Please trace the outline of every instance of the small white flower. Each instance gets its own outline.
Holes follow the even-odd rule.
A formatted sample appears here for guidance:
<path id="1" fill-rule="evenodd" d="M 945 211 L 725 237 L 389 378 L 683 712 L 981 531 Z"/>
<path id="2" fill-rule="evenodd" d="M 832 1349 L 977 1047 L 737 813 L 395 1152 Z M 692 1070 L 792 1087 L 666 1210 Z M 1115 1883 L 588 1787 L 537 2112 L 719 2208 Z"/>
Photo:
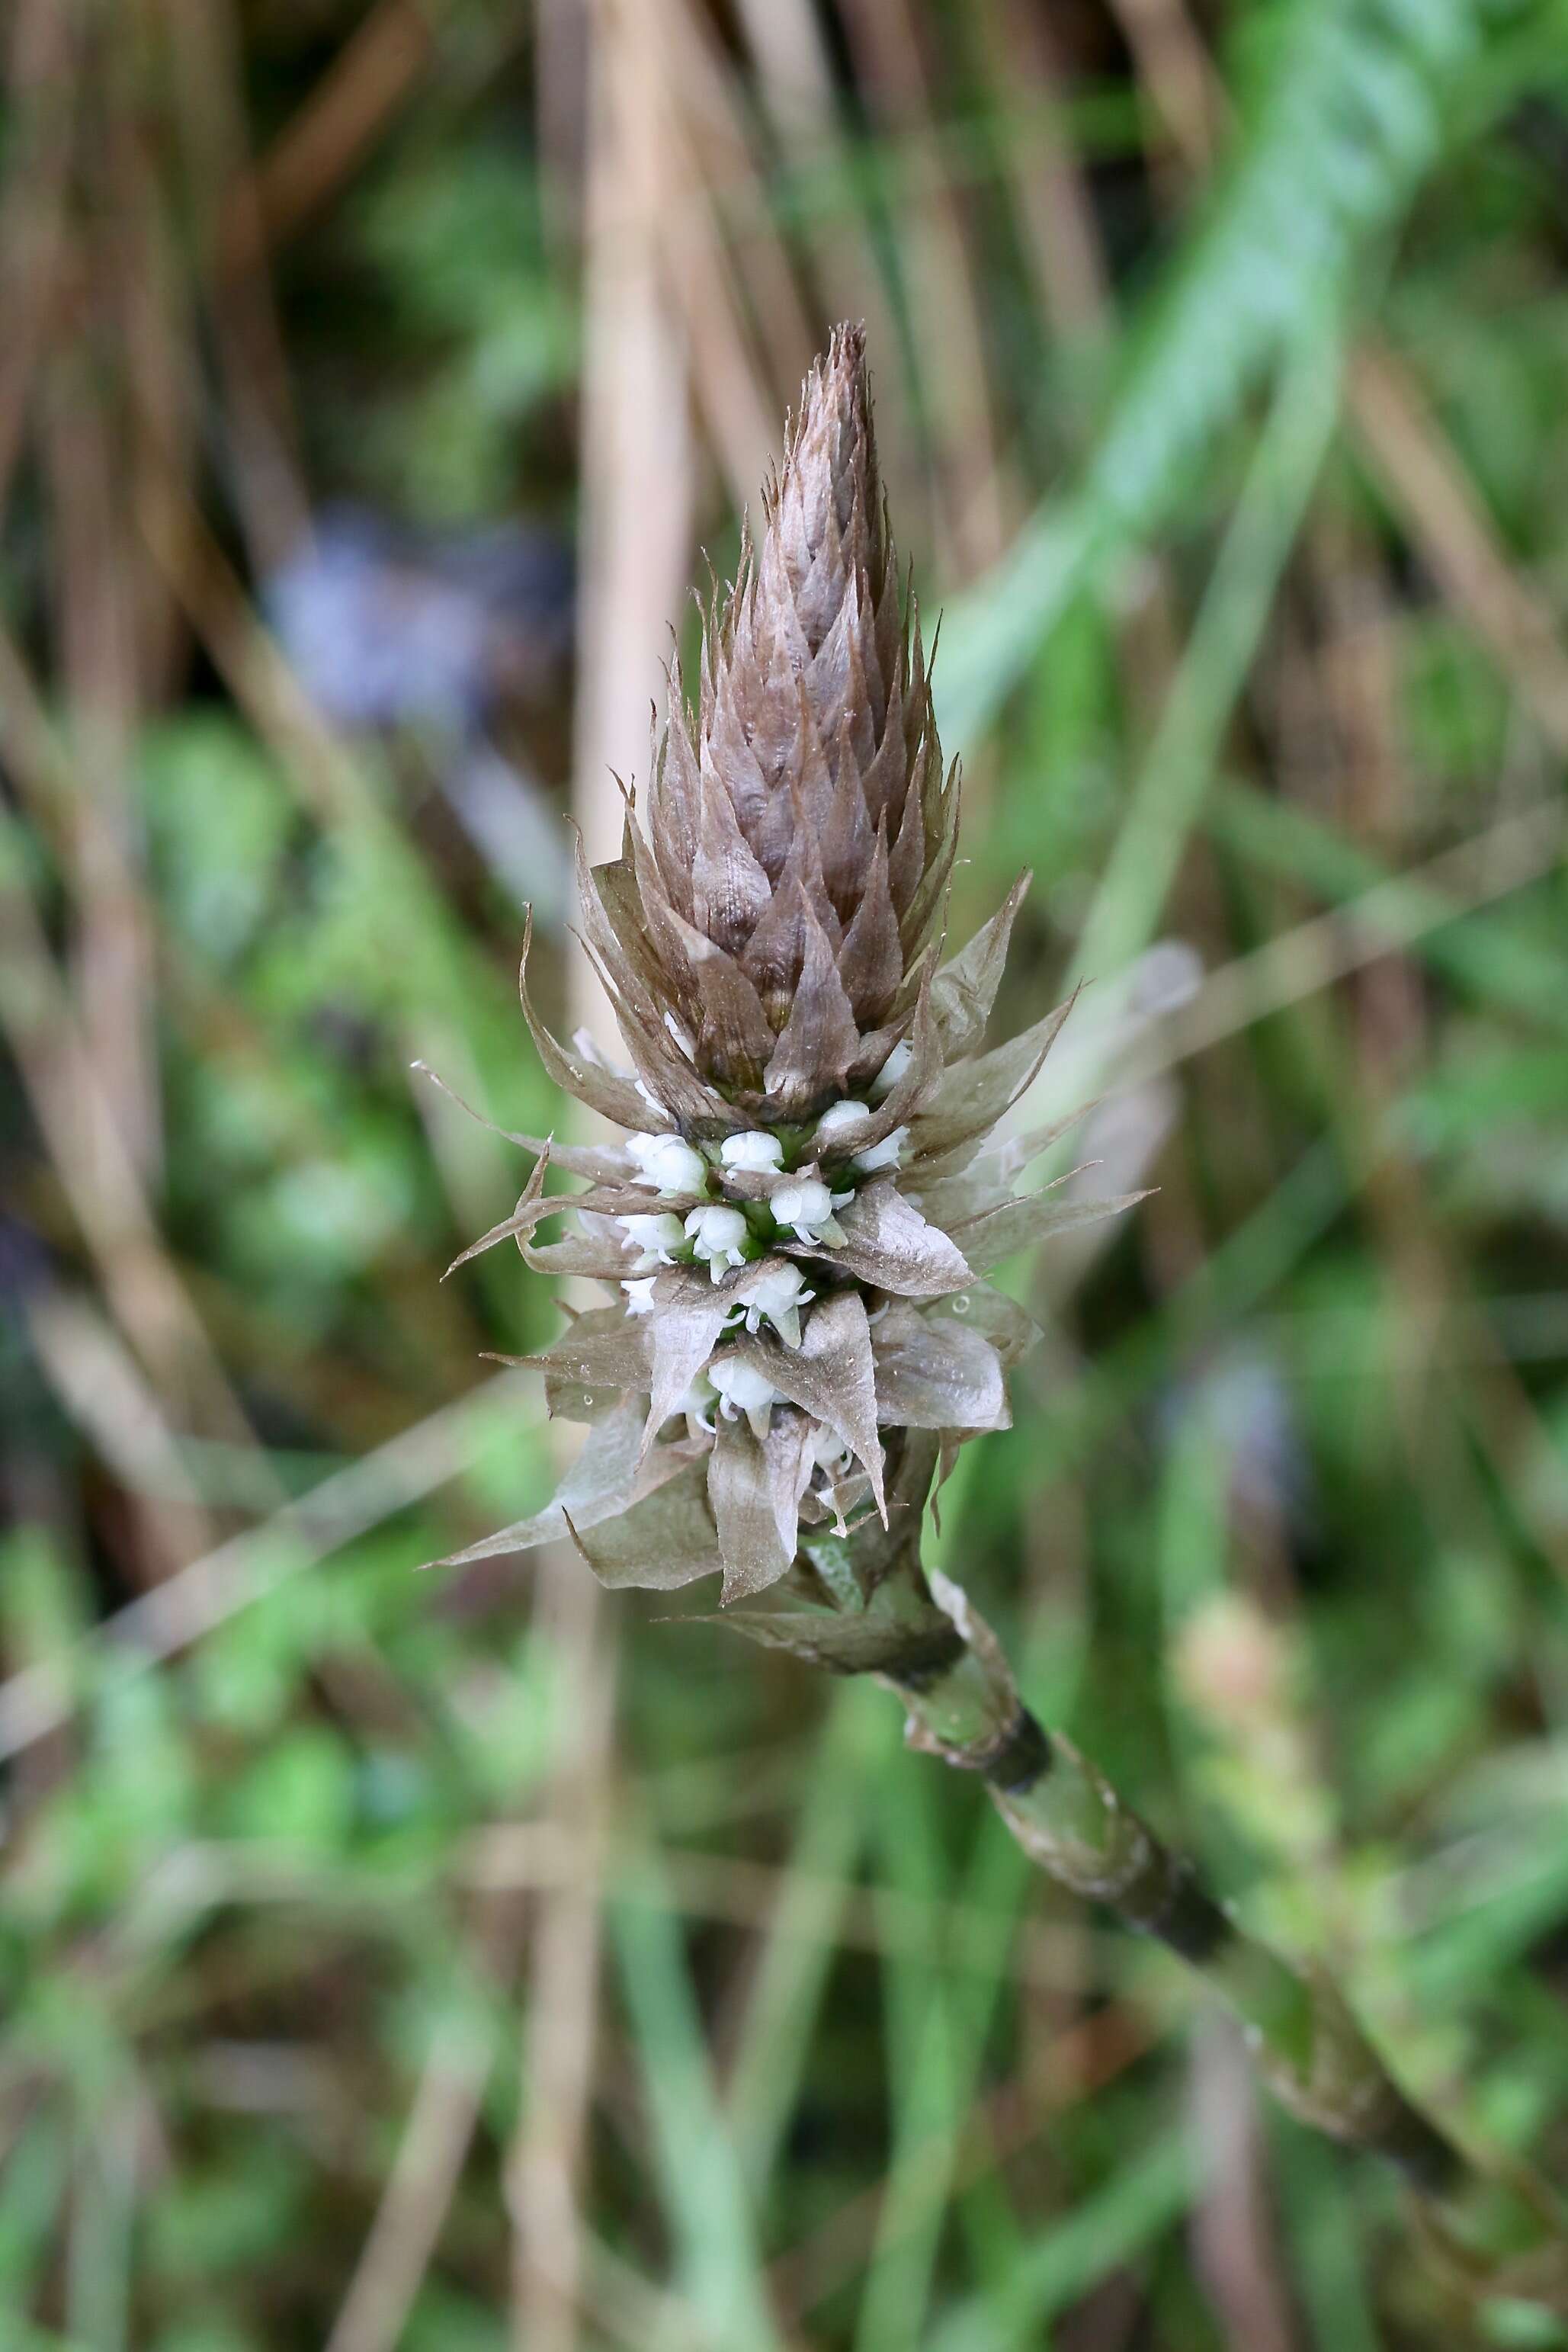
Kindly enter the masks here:
<path id="1" fill-rule="evenodd" d="M 810 1444 L 813 1464 L 823 1469 L 841 1475 L 849 1468 L 852 1459 L 852 1451 L 837 1432 L 823 1423 L 815 1423 Z"/>
<path id="2" fill-rule="evenodd" d="M 807 1286 L 799 1269 L 791 1265 L 763 1276 L 755 1286 L 748 1300 L 736 1310 L 750 1335 L 758 1335 L 763 1318 L 769 1320 L 787 1348 L 795 1349 L 801 1344 L 800 1308 L 815 1298 L 817 1293 Z"/>
<path id="3" fill-rule="evenodd" d="M 837 1433 L 821 1423 L 816 1426 L 810 1444 L 814 1465 L 812 1490 L 832 1507 L 835 1531 L 841 1535 L 848 1534 L 840 1486 L 852 1470 L 854 1457 L 851 1448 L 841 1441 Z"/>
<path id="4" fill-rule="evenodd" d="M 873 1115 L 868 1105 L 848 1100 L 831 1106 L 819 1121 L 815 1139 L 821 1146 L 849 1144 L 852 1150 L 854 1132 L 870 1122 Z M 853 1150 L 854 1165 L 868 1172 L 896 1167 L 908 1132 L 906 1126 L 899 1126 L 879 1141 L 862 1150 Z"/>
<path id="5" fill-rule="evenodd" d="M 693 1241 L 697 1257 L 709 1261 L 711 1279 L 717 1283 L 726 1265 L 739 1266 L 746 1263 L 744 1246 L 748 1234 L 744 1215 L 737 1209 L 717 1203 L 702 1205 L 689 1212 L 685 1222 L 685 1234 Z"/>
<path id="6" fill-rule="evenodd" d="M 783 1144 L 777 1136 L 763 1130 L 751 1130 L 730 1136 L 723 1140 L 720 1150 L 723 1166 L 727 1171 L 768 1173 L 782 1167 Z"/>
<path id="7" fill-rule="evenodd" d="M 670 1265 L 677 1262 L 672 1253 L 685 1245 L 685 1234 L 680 1220 L 672 1213 L 622 1215 L 614 1221 L 626 1235 L 622 1246 L 640 1251 L 637 1272 L 642 1273 L 658 1265 Z"/>
<path id="8" fill-rule="evenodd" d="M 900 1125 L 893 1129 L 877 1143 L 862 1152 L 856 1154 L 855 1163 L 862 1171 L 871 1172 L 897 1167 L 909 1131 L 907 1126 Z"/>
<path id="9" fill-rule="evenodd" d="M 778 1226 L 792 1229 L 799 1242 L 810 1245 L 824 1241 L 831 1244 L 841 1244 L 846 1238 L 832 1212 L 853 1197 L 852 1192 L 834 1195 L 824 1181 L 813 1177 L 792 1178 L 773 1189 L 768 1205 Z"/>
<path id="10" fill-rule="evenodd" d="M 861 1101 L 846 1099 L 831 1105 L 821 1116 L 817 1125 L 816 1141 L 824 1146 L 844 1140 L 870 1121 L 873 1114 L 870 1107 Z"/>
<path id="11" fill-rule="evenodd" d="M 734 1419 L 738 1412 L 747 1412 L 784 1401 L 783 1396 L 763 1372 L 737 1358 L 726 1358 L 712 1364 L 707 1376 L 721 1396 L 726 1418 Z"/>
<path id="12" fill-rule="evenodd" d="M 873 1102 L 879 1102 L 886 1097 L 905 1075 L 913 1059 L 914 1048 L 907 1039 L 895 1045 L 870 1087 L 869 1092 Z"/>
<path id="13" fill-rule="evenodd" d="M 628 1136 L 625 1148 L 639 1171 L 637 1181 L 667 1196 L 700 1194 L 706 1187 L 707 1168 L 699 1152 L 677 1135 L 638 1132 Z"/>
<path id="14" fill-rule="evenodd" d="M 772 1405 L 787 1401 L 761 1371 L 736 1359 L 717 1361 L 709 1367 L 708 1377 L 721 1397 L 720 1409 L 727 1419 L 733 1421 L 744 1413 L 759 1442 L 766 1437 Z"/>
<path id="15" fill-rule="evenodd" d="M 650 1276 L 640 1278 L 622 1281 L 620 1286 L 626 1296 L 628 1315 L 642 1316 L 653 1311 L 653 1294 L 656 1277 Z"/>
<path id="16" fill-rule="evenodd" d="M 672 1409 L 672 1413 L 686 1416 L 710 1433 L 714 1431 L 716 1394 L 712 1381 L 705 1374 L 699 1372 Z"/>

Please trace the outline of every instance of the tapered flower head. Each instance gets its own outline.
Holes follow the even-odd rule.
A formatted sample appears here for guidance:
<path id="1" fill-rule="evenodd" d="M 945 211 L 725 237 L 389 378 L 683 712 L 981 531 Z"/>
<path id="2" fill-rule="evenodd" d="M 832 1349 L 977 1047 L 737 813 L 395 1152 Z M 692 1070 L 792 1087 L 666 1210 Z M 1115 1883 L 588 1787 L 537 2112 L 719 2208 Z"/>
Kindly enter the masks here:
<path id="1" fill-rule="evenodd" d="M 454 1557 L 463 1561 L 570 1534 L 606 1582 L 672 1586 L 722 1570 L 727 1601 L 787 1573 L 805 1528 L 887 1517 L 889 1491 L 978 1433 L 1008 1425 L 1004 1372 L 1034 1336 L 1029 1317 L 980 1279 L 999 1260 L 1086 1208 L 1011 1192 L 1014 1180 L 1055 1135 L 991 1142 L 992 1131 L 1036 1077 L 1067 1008 L 992 1051 L 980 1050 L 1025 882 L 958 956 L 937 961 L 957 828 L 959 779 L 944 772 L 913 598 L 904 596 L 881 493 L 861 332 L 841 328 L 808 380 L 755 546 L 746 540 L 735 583 L 706 618 L 697 708 L 690 713 L 677 670 L 644 809 L 629 800 L 621 856 L 591 870 L 579 851 L 584 934 L 624 1040 L 630 1069 L 559 1044 L 540 1024 L 523 982 L 523 1008 L 544 1063 L 559 1084 L 626 1132 L 623 1142 L 538 1153 L 517 1210 L 467 1254 L 514 1237 L 532 1267 L 603 1281 L 613 1303 L 581 1316 L 540 1359 L 550 1409 L 592 1424 L 580 1459 L 548 1510 Z M 590 1189 L 569 1198 L 542 1191 L 549 1157 Z M 579 1234 L 541 1244 L 538 1228 L 570 1210 Z"/>
<path id="2" fill-rule="evenodd" d="M 766 488 L 760 543 L 745 542 L 736 583 L 706 617 L 697 711 L 689 715 L 677 669 L 642 825 L 629 822 L 622 858 L 582 881 L 590 939 L 644 1081 L 659 1097 L 672 1055 L 685 1063 L 671 1109 L 700 1129 L 804 1118 L 873 1082 L 912 1024 L 955 850 L 958 793 L 944 771 L 913 604 L 904 603 L 879 480 L 860 334 L 841 330 L 808 382 L 779 476 Z M 691 1073 L 718 1091 L 720 1106 L 704 1110 L 689 1087 Z"/>
<path id="3" fill-rule="evenodd" d="M 945 775 L 913 607 L 904 608 L 879 481 L 860 335 L 842 331 L 808 383 L 780 473 L 765 492 L 761 543 L 746 547 L 729 599 L 707 618 L 696 722 L 689 722 L 676 677 L 649 797 L 649 852 L 633 840 L 603 905 L 609 923 L 624 908 L 650 939 L 698 1071 L 761 1115 L 799 1117 L 870 1082 L 908 1027 L 954 852 L 958 792 Z"/>

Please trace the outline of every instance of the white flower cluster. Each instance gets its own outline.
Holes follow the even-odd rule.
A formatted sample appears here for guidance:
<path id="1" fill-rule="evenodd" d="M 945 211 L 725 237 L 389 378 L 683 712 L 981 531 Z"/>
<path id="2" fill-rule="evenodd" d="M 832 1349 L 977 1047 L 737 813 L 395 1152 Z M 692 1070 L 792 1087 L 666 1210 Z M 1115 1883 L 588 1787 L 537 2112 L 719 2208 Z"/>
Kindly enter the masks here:
<path id="1" fill-rule="evenodd" d="M 902 1126 L 856 1151 L 855 1139 L 908 1066 L 910 1048 L 900 1045 L 871 1088 L 873 1102 L 847 1099 L 831 1106 L 806 1138 L 756 1129 L 727 1136 L 716 1147 L 694 1145 L 670 1128 L 631 1134 L 624 1146 L 637 1184 L 670 1206 L 616 1217 L 633 1270 L 622 1284 L 629 1317 L 654 1315 L 668 1294 L 658 1286 L 662 1268 L 706 1265 L 712 1284 L 763 1257 L 787 1239 L 805 1249 L 831 1251 L 849 1238 L 838 1214 L 854 1201 L 858 1182 L 897 1169 L 909 1130 Z M 766 1438 L 774 1406 L 788 1401 L 762 1370 L 721 1350 L 681 1402 L 692 1425 L 706 1431 L 744 1418 L 760 1443 Z M 790 1351 L 802 1345 L 802 1313 L 819 1296 L 800 1266 L 776 1261 L 768 1270 L 758 1268 L 725 1319 L 725 1330 L 758 1337 L 767 1329 Z M 841 1516 L 837 1491 L 853 1465 L 851 1452 L 838 1434 L 821 1427 L 812 1440 L 810 1486 Z M 824 1158 L 832 1164 L 832 1181 L 821 1171 Z"/>

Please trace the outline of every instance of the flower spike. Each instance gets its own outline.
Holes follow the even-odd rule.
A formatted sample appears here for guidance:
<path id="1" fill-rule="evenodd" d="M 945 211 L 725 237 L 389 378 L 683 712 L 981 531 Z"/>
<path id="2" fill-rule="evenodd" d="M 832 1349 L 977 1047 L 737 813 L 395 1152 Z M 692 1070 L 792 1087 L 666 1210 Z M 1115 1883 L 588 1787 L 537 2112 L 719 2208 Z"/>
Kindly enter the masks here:
<path id="1" fill-rule="evenodd" d="M 904 596 L 881 488 L 862 331 L 843 327 L 814 368 L 734 583 L 707 611 L 695 709 L 675 669 L 646 795 L 628 795 L 621 856 L 591 868 L 578 844 L 584 942 L 611 998 L 631 1068 L 556 1043 L 522 993 L 537 1046 L 558 1084 L 626 1131 L 622 1142 L 561 1163 L 593 1179 L 576 1199 L 590 1239 L 538 1247 L 533 1224 L 574 1202 L 531 1192 L 485 1243 L 516 1235 L 530 1264 L 586 1265 L 614 1297 L 544 1358 L 553 1408 L 639 1433 L 594 1453 L 592 1520 L 571 1510 L 580 1549 L 607 1580 L 667 1587 L 721 1567 L 726 1602 L 785 1578 L 810 1532 L 883 1521 L 917 1431 L 925 1480 L 974 1434 L 1006 1426 L 1005 1378 L 1027 1320 L 977 1278 L 1008 1244 L 1066 1219 L 1052 1204 L 1012 1201 L 987 1139 L 1037 1072 L 1062 1015 L 987 1054 L 980 1049 L 1024 885 L 950 963 L 936 965 L 959 820 L 959 773 L 944 766 L 913 595 Z M 555 1509 L 509 1533 L 521 1545 L 562 1526 Z M 609 1486 L 622 1465 L 624 1530 Z"/>

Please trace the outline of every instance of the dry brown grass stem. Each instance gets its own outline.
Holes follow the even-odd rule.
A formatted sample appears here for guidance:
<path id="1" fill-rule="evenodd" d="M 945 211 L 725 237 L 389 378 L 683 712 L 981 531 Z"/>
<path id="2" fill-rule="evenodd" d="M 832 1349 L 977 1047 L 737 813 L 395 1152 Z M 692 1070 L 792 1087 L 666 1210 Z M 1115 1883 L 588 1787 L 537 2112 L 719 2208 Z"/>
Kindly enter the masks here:
<path id="1" fill-rule="evenodd" d="M 668 110 L 645 102 L 664 72 L 649 13 L 607 3 L 593 16 L 585 207 L 586 334 L 582 389 L 584 570 L 574 753 L 573 813 L 593 856 L 610 855 L 618 841 L 622 810 L 614 775 L 640 769 L 672 613 L 678 609 L 690 566 L 694 461 L 689 435 L 685 335 L 673 315 L 658 244 L 674 169 Z M 518 2352 L 574 2352 L 588 2266 L 578 2192 L 593 2081 L 600 1967 L 600 1892 L 614 1675 L 614 1629 L 598 1590 L 573 1557 L 547 1552 L 537 1601 L 541 1628 L 558 1661 L 568 1738 L 555 1759 L 542 1822 L 569 1837 L 583 1862 L 577 1882 L 538 1897 L 529 1960 L 523 2116 L 507 2168 L 515 2245 L 510 2327 Z M 610 1022 L 603 997 L 579 957 L 571 977 L 574 1018 L 602 1034 Z"/>
<path id="2" fill-rule="evenodd" d="M 0 894 L 0 1020 L 66 1200 L 97 1264 L 115 1319 L 174 1412 L 230 1437 L 248 1443 L 249 1428 L 198 1313 L 166 1249 L 140 1174 L 31 899 L 15 885 Z M 55 813 L 56 824 L 72 797 L 72 770 L 47 721 L 28 670 L 12 639 L 0 628 L 0 748 L 28 800 Z"/>
<path id="3" fill-rule="evenodd" d="M 222 209 L 216 244 L 216 267 L 223 276 L 242 276 L 262 266 L 268 251 L 292 237 L 336 195 L 414 90 L 433 55 L 440 0 L 377 0 L 337 51 L 306 98 L 264 152 L 230 189 Z"/>
<path id="4" fill-rule="evenodd" d="M 418 2082 L 399 2150 L 325 2352 L 394 2352 L 439 2238 L 475 2132 L 492 2059 L 488 2039 L 467 2014 L 458 2013 L 438 2025 Z"/>

